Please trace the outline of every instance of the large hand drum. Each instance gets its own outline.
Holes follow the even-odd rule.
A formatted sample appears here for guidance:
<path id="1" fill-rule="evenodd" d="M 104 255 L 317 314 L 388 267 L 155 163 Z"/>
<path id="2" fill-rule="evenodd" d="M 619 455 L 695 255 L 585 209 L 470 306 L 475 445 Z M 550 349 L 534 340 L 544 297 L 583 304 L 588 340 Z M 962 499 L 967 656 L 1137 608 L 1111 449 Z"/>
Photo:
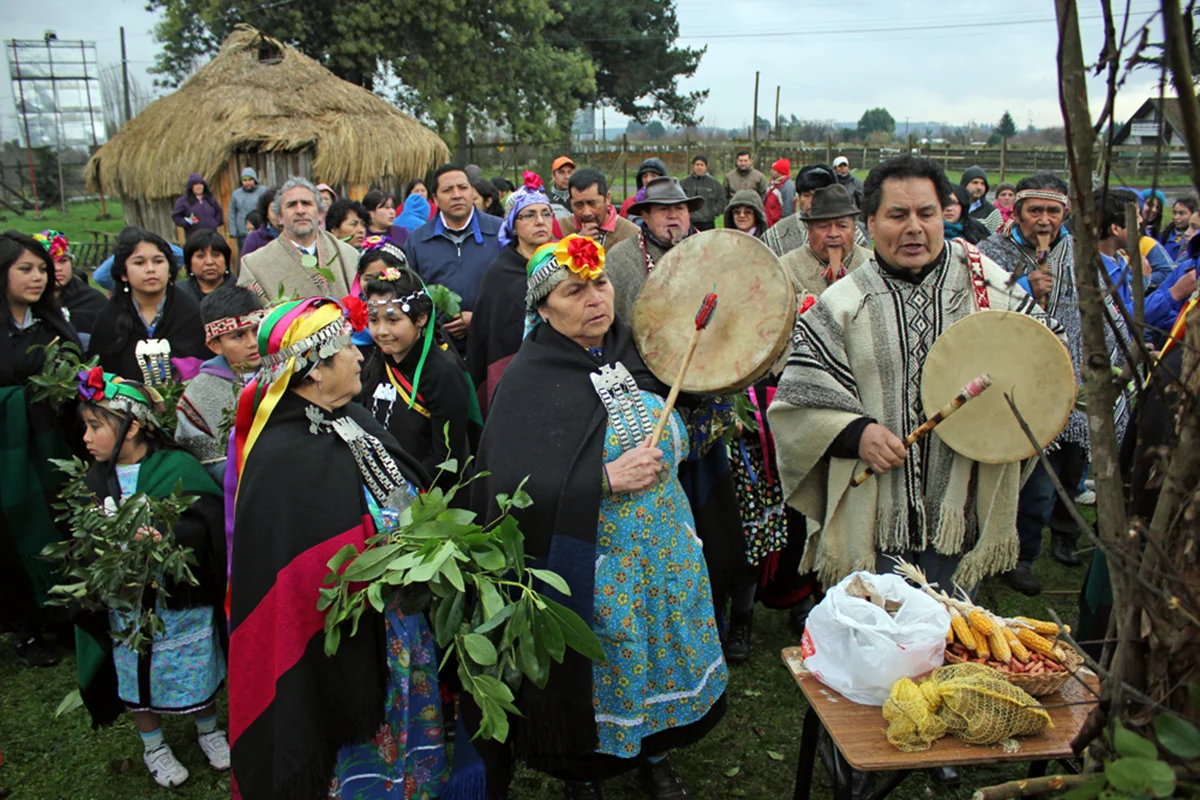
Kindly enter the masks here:
<path id="1" fill-rule="evenodd" d="M 675 380 L 695 326 L 696 312 L 707 293 L 716 292 L 720 301 L 714 317 L 702 336 L 681 388 L 685 392 L 716 396 L 740 391 L 762 378 L 789 345 L 796 312 L 794 288 L 775 255 L 756 238 L 736 231 L 718 229 L 690 236 L 662 257 L 648 276 L 634 307 L 632 323 L 636 346 L 652 373 L 669 386 Z"/>
<path id="2" fill-rule="evenodd" d="M 955 452 L 977 461 L 994 464 L 1012 463 L 1031 457 L 1036 453 L 1003 396 L 1009 394 L 1042 448 L 1050 444 L 1064 428 L 1077 400 L 1075 374 L 1068 351 L 1047 327 L 1028 315 L 1010 311 L 984 310 L 957 321 L 936 340 L 924 364 L 921 383 L 922 404 L 926 415 L 931 417 L 972 380 L 984 372 L 991 377 L 993 386 L 940 423 L 933 431 Z"/>

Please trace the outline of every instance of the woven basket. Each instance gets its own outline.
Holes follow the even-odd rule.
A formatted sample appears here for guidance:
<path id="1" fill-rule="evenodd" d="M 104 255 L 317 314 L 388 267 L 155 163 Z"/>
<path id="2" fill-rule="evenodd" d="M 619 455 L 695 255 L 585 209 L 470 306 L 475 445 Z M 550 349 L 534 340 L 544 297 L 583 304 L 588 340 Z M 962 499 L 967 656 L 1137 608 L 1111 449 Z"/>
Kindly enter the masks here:
<path id="1" fill-rule="evenodd" d="M 1083 659 L 1072 647 L 1060 640 L 1057 645 L 1063 649 L 1065 656 L 1063 663 L 1067 671 L 1042 673 L 1033 675 L 1018 673 L 1008 673 L 997 670 L 1007 681 L 1020 688 L 1033 697 L 1040 697 L 1060 691 L 1072 677 L 1073 673 L 1083 664 Z M 947 648 L 944 661 L 951 664 L 961 663 L 966 660 Z"/>

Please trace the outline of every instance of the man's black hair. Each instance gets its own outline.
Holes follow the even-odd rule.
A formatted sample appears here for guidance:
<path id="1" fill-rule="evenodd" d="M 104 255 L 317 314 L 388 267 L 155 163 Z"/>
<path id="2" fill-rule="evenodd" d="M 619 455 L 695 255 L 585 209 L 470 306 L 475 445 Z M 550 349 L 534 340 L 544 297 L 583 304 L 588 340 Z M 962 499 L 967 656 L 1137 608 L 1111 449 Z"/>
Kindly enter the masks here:
<path id="1" fill-rule="evenodd" d="M 568 184 L 568 192 L 572 189 L 581 192 L 585 191 L 591 186 L 595 185 L 599 194 L 604 197 L 608 191 L 608 186 L 606 178 L 603 172 L 596 168 L 590 167 L 585 167 L 575 171 L 569 179 Z"/>
<path id="2" fill-rule="evenodd" d="M 735 158 L 745 155 L 750 156 L 751 154 L 749 150 L 743 149 L 735 153 Z"/>
<path id="3" fill-rule="evenodd" d="M 691 163 L 694 165 L 697 161 L 701 161 L 708 165 L 708 160 L 705 154 L 696 154 L 692 159 Z"/>
<path id="4" fill-rule="evenodd" d="M 435 195 L 442 175 L 455 171 L 462 172 L 466 175 L 466 171 L 464 167 L 460 165 L 452 163 L 447 163 L 437 168 L 432 177 L 433 191 Z"/>
<path id="5" fill-rule="evenodd" d="M 501 192 L 510 192 L 514 191 L 514 186 L 510 181 L 503 177 L 498 176 L 492 178 L 491 181 L 497 190 Z"/>
<path id="6" fill-rule="evenodd" d="M 334 202 L 326 212 L 326 229 L 332 231 L 338 229 L 346 220 L 350 212 L 354 212 L 365 225 L 369 220 L 369 213 L 366 206 L 361 203 L 346 198 L 342 198 Z"/>
<path id="7" fill-rule="evenodd" d="M 1200 203 L 1196 195 L 1189 194 L 1185 194 L 1176 199 L 1172 205 L 1172 207 L 1177 204 L 1185 206 L 1187 208 L 1194 214 L 1200 207 Z"/>
<path id="8" fill-rule="evenodd" d="M 193 232 L 186 240 L 183 250 L 183 269 L 188 275 L 192 274 L 191 264 L 194 255 L 210 248 L 224 257 L 227 273 L 231 269 L 232 257 L 231 249 L 224 237 L 212 229 L 203 228 Z"/>
<path id="9" fill-rule="evenodd" d="M 230 284 L 226 284 L 216 289 L 205 296 L 200 305 L 200 314 L 202 323 L 207 325 L 218 320 L 234 317 L 239 317 L 261 309 L 261 304 L 254 292 L 247 288 Z"/>
<path id="10" fill-rule="evenodd" d="M 910 155 L 902 155 L 887 160 L 872 169 L 864 183 L 863 194 L 863 212 L 868 217 L 875 215 L 878 211 L 882 202 L 883 186 L 887 180 L 916 178 L 929 180 L 933 185 L 939 204 L 943 208 L 950 202 L 952 195 L 951 185 L 941 165 L 932 159 Z"/>
<path id="11" fill-rule="evenodd" d="M 1139 198 L 1136 193 L 1123 189 L 1109 189 L 1105 191 L 1103 187 L 1094 191 L 1094 200 L 1099 228 L 1099 239 L 1104 240 L 1112 237 L 1112 226 L 1126 229 L 1126 207 L 1128 203 L 1137 203 Z"/>

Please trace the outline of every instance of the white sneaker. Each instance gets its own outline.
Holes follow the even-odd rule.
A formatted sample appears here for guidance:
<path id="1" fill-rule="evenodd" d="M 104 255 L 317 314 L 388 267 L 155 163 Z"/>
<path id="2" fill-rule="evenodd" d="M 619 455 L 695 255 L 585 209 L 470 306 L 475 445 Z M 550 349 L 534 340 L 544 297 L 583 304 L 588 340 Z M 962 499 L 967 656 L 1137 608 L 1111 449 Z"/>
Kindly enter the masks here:
<path id="1" fill-rule="evenodd" d="M 224 731 L 218 729 L 211 733 L 199 735 L 198 742 L 212 767 L 218 770 L 226 770 L 230 768 L 231 762 L 230 748 Z"/>
<path id="2" fill-rule="evenodd" d="M 164 744 L 144 754 L 144 761 L 154 780 L 162 787 L 169 788 L 178 786 L 185 782 L 189 776 L 188 770 L 177 760 L 169 745 Z"/>
<path id="3" fill-rule="evenodd" d="M 1096 494 L 1093 490 L 1087 490 L 1074 497 L 1076 504 L 1087 506 L 1095 506 L 1097 501 Z"/>

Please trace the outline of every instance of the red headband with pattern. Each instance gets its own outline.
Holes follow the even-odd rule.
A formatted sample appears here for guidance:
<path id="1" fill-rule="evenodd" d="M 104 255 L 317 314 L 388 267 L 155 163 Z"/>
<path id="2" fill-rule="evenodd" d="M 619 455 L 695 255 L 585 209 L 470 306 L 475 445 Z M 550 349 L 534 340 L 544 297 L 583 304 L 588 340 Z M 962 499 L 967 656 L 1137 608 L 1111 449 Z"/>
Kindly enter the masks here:
<path id="1" fill-rule="evenodd" d="M 257 327 L 266 314 L 261 310 L 256 310 L 244 315 L 222 318 L 209 323 L 204 326 L 206 343 L 212 341 L 225 334 L 251 327 Z"/>

